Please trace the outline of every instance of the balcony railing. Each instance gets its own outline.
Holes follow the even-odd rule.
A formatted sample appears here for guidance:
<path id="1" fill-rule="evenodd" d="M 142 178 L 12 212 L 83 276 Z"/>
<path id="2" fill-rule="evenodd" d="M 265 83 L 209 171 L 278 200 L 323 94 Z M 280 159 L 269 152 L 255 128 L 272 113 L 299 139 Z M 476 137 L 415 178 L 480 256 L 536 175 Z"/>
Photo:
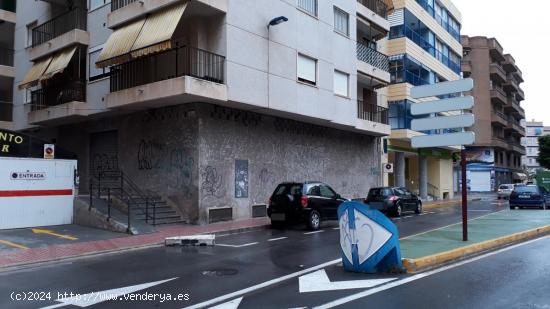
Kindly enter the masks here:
<path id="1" fill-rule="evenodd" d="M 131 3 L 138 1 L 136 0 L 111 0 L 111 11 L 114 11 L 126 6 L 130 4 Z"/>
<path id="2" fill-rule="evenodd" d="M 388 109 L 374 104 L 370 104 L 363 101 L 357 100 L 358 112 L 358 118 L 361 119 L 384 124 L 389 124 L 388 115 Z"/>
<path id="3" fill-rule="evenodd" d="M 0 99 L 0 121 L 4 121 L 11 122 L 12 120 L 13 103 L 8 101 L 5 101 Z"/>
<path id="4" fill-rule="evenodd" d="M 75 29 L 78 29 L 86 31 L 87 27 L 87 10 L 82 8 L 77 7 L 50 20 L 32 29 L 32 46 L 34 47 L 53 39 L 63 34 Z"/>
<path id="5" fill-rule="evenodd" d="M 383 1 L 379 0 L 357 0 L 357 2 L 361 4 L 385 19 L 387 19 L 387 13 L 388 9 L 386 4 Z"/>
<path id="6" fill-rule="evenodd" d="M 373 49 L 361 43 L 357 43 L 357 58 L 362 61 L 370 64 L 377 68 L 382 70 L 389 73 L 389 63 L 388 56 Z"/>
<path id="7" fill-rule="evenodd" d="M 14 51 L 11 49 L 0 47 L 0 65 L 9 66 L 13 66 L 14 64 Z"/>
<path id="8" fill-rule="evenodd" d="M 203 50 L 187 46 L 183 46 L 141 58 L 136 59 L 129 62 L 111 67 L 110 90 L 114 92 L 142 85 L 183 76 L 189 76 L 217 83 L 224 83 L 224 73 L 225 57 Z"/>
<path id="9" fill-rule="evenodd" d="M 75 101 L 78 102 L 86 102 L 86 90 L 85 83 L 81 82 L 74 82 L 67 85 L 52 87 L 47 87 L 31 92 L 31 111 L 35 111 L 44 109 L 50 107 Z"/>

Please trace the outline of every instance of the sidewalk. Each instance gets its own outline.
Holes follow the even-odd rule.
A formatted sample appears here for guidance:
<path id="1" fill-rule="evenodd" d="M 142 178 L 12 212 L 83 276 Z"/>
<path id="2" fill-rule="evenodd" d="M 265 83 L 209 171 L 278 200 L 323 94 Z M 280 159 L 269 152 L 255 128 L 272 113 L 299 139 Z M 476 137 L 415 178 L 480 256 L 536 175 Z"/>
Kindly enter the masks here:
<path id="1" fill-rule="evenodd" d="M 550 233 L 550 211 L 538 210 L 505 210 L 490 214 L 468 221 L 469 239 L 466 243 L 462 241 L 462 224 L 460 223 L 404 238 L 400 241 L 401 253 L 405 267 L 410 271 L 415 271 L 465 257 L 466 256 L 530 238 Z"/>
<path id="2" fill-rule="evenodd" d="M 0 254 L 0 269 L 7 267 L 33 263 L 54 261 L 62 259 L 109 252 L 146 247 L 164 243 L 165 237 L 194 235 L 198 234 L 228 232 L 227 233 L 242 231 L 255 228 L 260 228 L 269 224 L 268 218 L 257 218 L 244 220 L 216 223 L 204 226 L 186 225 L 161 226 L 157 227 L 158 232 L 147 234 L 132 236 L 126 236 L 111 239 L 59 245 L 18 250 L 18 251 Z"/>

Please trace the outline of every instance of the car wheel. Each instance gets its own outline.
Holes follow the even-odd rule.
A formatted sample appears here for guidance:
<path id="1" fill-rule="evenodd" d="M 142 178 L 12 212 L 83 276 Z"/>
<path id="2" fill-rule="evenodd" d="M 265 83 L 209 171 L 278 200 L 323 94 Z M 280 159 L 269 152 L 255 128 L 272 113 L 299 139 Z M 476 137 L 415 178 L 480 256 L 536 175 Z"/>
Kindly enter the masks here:
<path id="1" fill-rule="evenodd" d="M 397 217 L 401 217 L 402 213 L 402 206 L 400 202 L 399 201 L 396 205 L 395 216 Z"/>
<path id="2" fill-rule="evenodd" d="M 415 209 L 415 213 L 417 214 L 421 214 L 422 212 L 422 204 L 421 202 L 417 202 L 416 208 Z"/>
<path id="3" fill-rule="evenodd" d="M 308 217 L 307 224 L 308 229 L 313 230 L 318 230 L 320 226 L 321 219 L 320 215 L 317 211 L 313 210 L 309 213 Z"/>

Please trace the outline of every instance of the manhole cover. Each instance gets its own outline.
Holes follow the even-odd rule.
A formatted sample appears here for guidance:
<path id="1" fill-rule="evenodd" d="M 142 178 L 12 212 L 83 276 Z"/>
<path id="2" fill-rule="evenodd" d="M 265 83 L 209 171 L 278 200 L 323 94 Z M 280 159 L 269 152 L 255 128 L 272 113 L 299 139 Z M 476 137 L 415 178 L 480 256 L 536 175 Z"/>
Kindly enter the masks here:
<path id="1" fill-rule="evenodd" d="M 214 270 L 210 270 L 202 271 L 202 274 L 206 276 L 216 277 L 221 276 L 228 276 L 235 275 L 239 272 L 235 269 L 212 269 Z"/>

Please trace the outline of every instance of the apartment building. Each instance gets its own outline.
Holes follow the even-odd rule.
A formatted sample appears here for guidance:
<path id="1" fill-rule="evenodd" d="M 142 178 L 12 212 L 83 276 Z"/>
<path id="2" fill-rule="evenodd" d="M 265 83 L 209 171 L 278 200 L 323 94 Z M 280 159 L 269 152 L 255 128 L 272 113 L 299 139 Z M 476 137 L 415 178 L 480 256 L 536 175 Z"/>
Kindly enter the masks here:
<path id="1" fill-rule="evenodd" d="M 350 198 L 364 197 L 370 187 L 383 184 L 381 167 L 382 137 L 390 134 L 386 97 L 382 88 L 390 84 L 389 61 L 377 43 L 387 35 L 391 27 L 387 17 L 393 6 L 392 1 L 370 0 L 300 0 L 296 1 L 270 0 L 140 0 L 44 1 L 18 1 L 17 8 L 13 126 L 51 141 L 78 154 L 80 193 L 92 192 L 102 198 L 107 187 L 143 217 L 151 219 L 151 198 L 164 205 L 155 219 L 156 223 L 179 222 L 204 223 L 265 215 L 266 202 L 278 183 L 285 181 L 323 180 L 339 193 Z"/>
<path id="2" fill-rule="evenodd" d="M 476 135 L 475 145 L 468 147 L 468 165 L 467 169 L 470 191 L 494 191 L 501 184 L 519 182 L 525 179 L 526 175 L 522 173 L 521 158 L 525 153 L 525 148 L 520 143 L 525 134 L 525 129 L 522 124 L 526 114 L 520 103 L 525 97 L 524 92 L 519 85 L 523 82 L 522 73 L 511 54 L 504 54 L 503 48 L 496 39 L 479 36 L 472 37 L 462 36 L 461 40 L 464 50 L 464 56 L 462 67 L 464 77 L 470 77 L 474 79 L 474 88 L 471 94 L 475 100 L 473 111 L 475 118 L 475 124 L 471 129 Z"/>
<path id="3" fill-rule="evenodd" d="M 538 162 L 538 156 L 539 152 L 538 137 L 546 135 L 550 135 L 550 127 L 545 127 L 543 123 L 538 121 L 533 120 L 525 123 L 526 131 L 526 135 L 523 140 L 523 144 L 525 148 L 525 154 L 522 158 L 522 167 L 523 165 L 528 173 L 533 174 L 542 168 Z"/>
<path id="4" fill-rule="evenodd" d="M 415 149 L 411 147 L 411 138 L 418 135 L 440 133 L 444 132 L 419 132 L 411 130 L 411 121 L 413 117 L 410 112 L 411 105 L 420 102 L 410 97 L 410 89 L 414 86 L 457 80 L 461 78 L 460 65 L 462 50 L 460 42 L 461 14 L 449 0 L 402 0 L 394 2 L 394 10 L 389 17 L 390 29 L 389 37 L 385 43 L 390 62 L 391 85 L 387 89 L 391 134 L 388 139 L 388 150 L 387 161 L 394 163 L 394 175 L 385 180 L 389 184 L 407 188 L 420 193 L 421 197 L 425 198 L 429 196 L 438 199 L 453 198 L 453 153 L 460 150 L 456 147 L 450 147 L 427 149 Z M 430 100 L 438 98 L 427 98 Z"/>
<path id="5" fill-rule="evenodd" d="M 15 74 L 14 63 L 14 38 L 16 19 L 16 0 L 2 0 L 0 3 L 0 128 L 5 129 L 12 129 L 13 87 Z"/>

